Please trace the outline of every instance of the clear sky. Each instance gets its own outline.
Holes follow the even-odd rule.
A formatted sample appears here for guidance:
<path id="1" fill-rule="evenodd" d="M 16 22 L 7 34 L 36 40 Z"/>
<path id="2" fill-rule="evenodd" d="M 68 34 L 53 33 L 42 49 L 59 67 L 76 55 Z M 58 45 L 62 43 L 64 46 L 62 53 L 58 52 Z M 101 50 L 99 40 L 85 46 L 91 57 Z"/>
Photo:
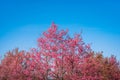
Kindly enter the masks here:
<path id="1" fill-rule="evenodd" d="M 36 43 L 37 38 L 41 35 L 43 31 L 47 30 L 53 21 L 57 24 L 59 29 L 69 29 L 69 34 L 71 35 L 75 33 L 80 33 L 82 30 L 82 36 L 85 43 L 91 43 L 91 46 L 94 51 L 103 51 L 105 56 L 109 56 L 113 53 L 120 61 L 120 47 L 119 49 L 120 43 L 120 1 L 118 0 L 58 0 L 27 0 L 0 0 L 0 54 L 3 55 L 6 51 L 11 50 L 17 47 L 21 49 L 29 50 L 30 48 L 38 46 L 37 45 L 37 41 Z"/>

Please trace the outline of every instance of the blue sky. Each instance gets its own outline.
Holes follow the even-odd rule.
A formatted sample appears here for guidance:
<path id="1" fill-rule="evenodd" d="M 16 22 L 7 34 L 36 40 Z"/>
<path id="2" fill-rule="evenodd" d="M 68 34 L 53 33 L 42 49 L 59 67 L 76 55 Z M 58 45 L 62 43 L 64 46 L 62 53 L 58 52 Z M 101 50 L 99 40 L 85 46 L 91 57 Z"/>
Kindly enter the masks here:
<path id="1" fill-rule="evenodd" d="M 118 0 L 67 0 L 58 0 L 60 1 L 54 0 L 26 0 L 0 0 L 0 54 L 3 55 L 6 51 L 11 50 L 17 47 L 28 50 L 33 47 L 37 47 L 37 41 L 36 43 L 37 38 L 41 35 L 43 31 L 47 30 L 53 21 L 57 24 L 59 29 L 69 29 L 69 34 L 71 35 L 75 33 L 80 33 L 82 30 L 82 36 L 85 43 L 92 43 L 91 46 L 94 51 L 103 51 L 105 56 L 109 56 L 113 53 L 120 61 L 120 50 L 119 48 L 120 42 L 120 1 Z"/>

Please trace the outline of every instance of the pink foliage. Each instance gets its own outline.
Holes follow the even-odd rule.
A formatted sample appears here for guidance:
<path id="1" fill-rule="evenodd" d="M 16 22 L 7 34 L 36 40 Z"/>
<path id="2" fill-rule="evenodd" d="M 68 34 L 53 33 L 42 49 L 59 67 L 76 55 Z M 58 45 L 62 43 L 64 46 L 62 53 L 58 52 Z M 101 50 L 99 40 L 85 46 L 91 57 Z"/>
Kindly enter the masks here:
<path id="1" fill-rule="evenodd" d="M 22 51 L 18 51 L 18 49 L 13 50 L 12 52 L 8 52 L 4 58 L 1 62 L 0 67 L 0 80 L 51 80 L 49 79 L 56 80 L 108 80 L 120 80 L 120 72 L 120 68 L 118 63 L 117 62 L 115 57 L 108 58 L 108 64 L 111 65 L 110 69 L 114 68 L 114 69 L 113 73 L 112 70 L 110 73 L 111 75 L 104 75 L 104 73 L 109 73 L 105 71 L 104 70 L 104 69 L 108 71 L 105 66 L 105 69 L 104 67 L 105 59 L 103 58 L 99 58 L 93 55 L 92 51 L 89 44 L 85 44 L 82 39 L 80 34 L 75 34 L 73 38 L 72 38 L 67 34 L 68 32 L 68 30 L 62 30 L 58 31 L 57 27 L 53 22 L 51 26 L 48 30 L 44 32 L 42 37 L 38 38 L 38 49 L 33 48 L 28 52 Z M 111 79 L 108 77 L 112 75 L 112 78 L 113 79 Z"/>

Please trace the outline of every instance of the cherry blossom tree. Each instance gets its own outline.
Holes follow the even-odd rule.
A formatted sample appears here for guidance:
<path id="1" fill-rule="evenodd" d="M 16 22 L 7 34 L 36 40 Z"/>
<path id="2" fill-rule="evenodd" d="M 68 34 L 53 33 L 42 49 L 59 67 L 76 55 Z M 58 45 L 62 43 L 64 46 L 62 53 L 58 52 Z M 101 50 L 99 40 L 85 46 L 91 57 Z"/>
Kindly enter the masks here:
<path id="1" fill-rule="evenodd" d="M 42 36 L 38 38 L 38 48 L 33 48 L 29 51 L 27 52 L 23 50 L 24 51 L 20 51 L 17 49 L 15 49 L 12 51 L 7 52 L 5 56 L 1 61 L 0 66 L 0 80 L 120 80 L 120 67 L 119 63 L 114 56 L 108 57 L 103 57 L 102 53 L 96 53 L 93 51 L 92 50 L 89 44 L 85 44 L 81 36 L 81 34 L 75 34 L 74 37 L 70 37 L 68 34 L 68 30 L 58 30 L 57 25 L 56 26 L 53 22 L 51 26 L 47 31 L 43 32 Z"/>

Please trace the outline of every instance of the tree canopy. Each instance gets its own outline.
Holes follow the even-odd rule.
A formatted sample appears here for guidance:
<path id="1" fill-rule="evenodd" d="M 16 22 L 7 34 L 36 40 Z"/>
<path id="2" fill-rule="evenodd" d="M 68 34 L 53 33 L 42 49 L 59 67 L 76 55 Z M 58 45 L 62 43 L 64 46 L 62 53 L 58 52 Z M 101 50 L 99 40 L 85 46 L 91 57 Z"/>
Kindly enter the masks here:
<path id="1" fill-rule="evenodd" d="M 105 57 L 101 54 L 103 53 L 97 53 L 92 50 L 89 44 L 85 44 L 81 36 L 81 34 L 75 34 L 74 37 L 70 37 L 68 33 L 68 30 L 58 30 L 58 27 L 53 23 L 49 29 L 47 31 L 43 32 L 43 35 L 38 38 L 38 48 L 33 48 L 29 51 L 24 51 L 26 50 L 19 51 L 17 48 L 13 50 L 6 53 L 4 57 L 1 61 L 0 66 L 0 80 L 120 80 L 120 67 L 119 63 L 116 59 L 116 57 L 112 55 L 111 57 Z"/>

